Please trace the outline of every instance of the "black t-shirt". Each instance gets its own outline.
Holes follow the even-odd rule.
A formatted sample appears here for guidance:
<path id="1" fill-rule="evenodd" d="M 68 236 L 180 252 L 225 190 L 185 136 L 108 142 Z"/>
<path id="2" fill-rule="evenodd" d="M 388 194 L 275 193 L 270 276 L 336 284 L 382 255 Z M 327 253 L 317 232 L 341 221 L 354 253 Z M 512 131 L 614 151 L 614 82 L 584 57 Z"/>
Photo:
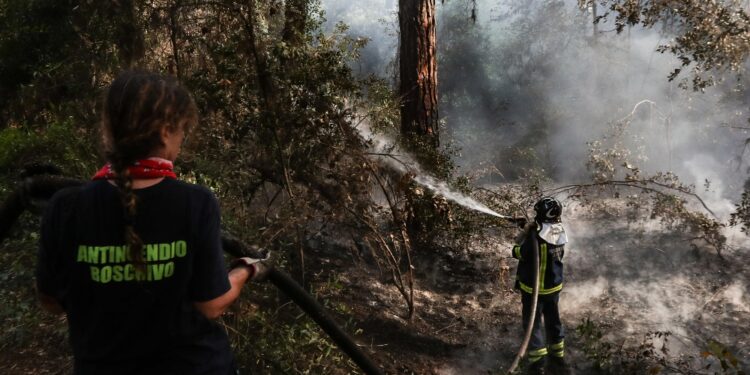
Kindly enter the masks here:
<path id="1" fill-rule="evenodd" d="M 230 287 L 221 251 L 219 206 L 214 196 L 208 189 L 175 180 L 166 179 L 156 185 L 135 191 L 137 198 L 137 211 L 133 226 L 144 243 L 145 269 L 136 269 L 129 260 L 129 251 L 125 245 L 123 210 L 117 188 L 105 181 L 91 182 L 80 188 L 66 189 L 53 197 L 43 219 L 37 270 L 38 290 L 57 299 L 66 310 L 75 360 L 75 374 L 226 374 L 230 372 L 232 357 L 226 333 L 217 323 L 208 319 L 195 309 L 193 302 L 210 300 L 224 294 Z"/>

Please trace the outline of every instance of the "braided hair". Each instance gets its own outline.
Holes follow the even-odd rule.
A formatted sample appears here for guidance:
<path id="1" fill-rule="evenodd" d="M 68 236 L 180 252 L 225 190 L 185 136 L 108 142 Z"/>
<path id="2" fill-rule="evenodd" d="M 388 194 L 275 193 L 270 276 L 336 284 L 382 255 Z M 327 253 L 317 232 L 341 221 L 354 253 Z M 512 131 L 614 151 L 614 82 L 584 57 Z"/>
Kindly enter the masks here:
<path id="1" fill-rule="evenodd" d="M 129 248 L 130 259 L 138 269 L 145 267 L 143 255 L 143 242 L 134 229 L 137 201 L 133 189 L 133 179 L 129 172 L 128 167 L 138 160 L 151 156 L 153 152 L 164 146 L 161 136 L 162 128 L 172 132 L 182 128 L 186 133 L 197 121 L 197 108 L 189 92 L 173 78 L 141 71 L 124 71 L 112 82 L 105 99 L 102 124 L 104 155 L 111 165 L 116 177 L 114 181 L 118 187 L 123 208 L 124 238 Z"/>

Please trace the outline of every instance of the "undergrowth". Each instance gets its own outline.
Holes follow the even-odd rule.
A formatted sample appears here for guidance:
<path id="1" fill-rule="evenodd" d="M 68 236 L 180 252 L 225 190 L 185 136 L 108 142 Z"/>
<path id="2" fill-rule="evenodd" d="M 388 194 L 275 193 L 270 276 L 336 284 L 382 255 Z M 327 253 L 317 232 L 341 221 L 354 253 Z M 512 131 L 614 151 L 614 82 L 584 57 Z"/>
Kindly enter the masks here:
<path id="1" fill-rule="evenodd" d="M 669 349 L 669 341 L 672 333 L 668 331 L 651 331 L 646 333 L 639 342 L 634 344 L 625 339 L 615 339 L 607 333 L 606 328 L 587 317 L 576 328 L 576 332 L 581 342 L 580 348 L 588 360 L 592 362 L 594 373 L 608 375 L 672 374 L 674 373 L 692 375 L 706 374 L 717 375 L 745 375 L 738 360 L 725 345 L 714 340 L 709 340 L 704 344 L 705 350 L 694 355 L 671 356 Z"/>
<path id="2" fill-rule="evenodd" d="M 224 325 L 227 329 L 231 340 L 235 357 L 242 372 L 258 374 L 358 374 L 358 368 L 330 339 L 315 322 L 290 301 L 273 308 L 267 308 L 273 305 L 278 293 L 270 286 L 254 284 L 245 289 L 244 295 L 231 312 L 224 317 Z M 323 304 L 327 310 L 339 315 L 350 313 L 349 308 L 345 305 L 324 300 Z M 349 320 L 343 324 L 344 330 L 354 335 L 361 334 L 362 330 L 355 327 L 353 321 Z M 317 289 L 321 292 L 328 288 L 337 288 L 335 280 L 321 284 Z"/>
<path id="3" fill-rule="evenodd" d="M 63 318 L 43 312 L 37 303 L 34 285 L 34 269 L 36 261 L 38 234 L 38 218 L 28 214 L 23 216 L 11 234 L 11 239 L 0 242 L 0 302 L 0 324 L 3 328 L 0 332 L 0 352 L 15 353 L 21 356 L 25 353 L 50 359 L 71 355 L 67 343 L 67 323 Z M 70 362 L 56 364 L 59 369 L 70 368 Z M 5 367 L 0 363 L 0 373 Z"/>

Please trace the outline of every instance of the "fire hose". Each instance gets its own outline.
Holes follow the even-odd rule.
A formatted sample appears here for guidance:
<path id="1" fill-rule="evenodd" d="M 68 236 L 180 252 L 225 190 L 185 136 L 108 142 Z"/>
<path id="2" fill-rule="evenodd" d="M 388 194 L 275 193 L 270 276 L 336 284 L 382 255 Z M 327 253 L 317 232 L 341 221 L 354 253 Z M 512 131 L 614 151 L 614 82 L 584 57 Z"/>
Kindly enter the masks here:
<path id="1" fill-rule="evenodd" d="M 521 359 L 525 354 L 528 346 L 535 321 L 539 289 L 539 249 L 538 240 L 536 234 L 530 235 L 534 257 L 533 255 L 534 273 L 534 278 L 532 296 L 532 301 L 529 318 L 526 328 L 524 338 L 518 352 L 515 357 L 507 373 L 509 375 L 513 373 L 517 367 Z"/>
<path id="2" fill-rule="evenodd" d="M 328 315 L 323 307 L 318 302 L 287 274 L 271 266 L 267 279 L 292 300 L 327 333 L 340 349 L 346 353 L 360 368 L 366 374 L 382 374 L 381 370 L 377 367 L 371 359 L 366 355 L 340 326 Z M 248 256 L 259 259 L 264 257 L 232 236 L 224 234 L 221 239 L 224 250 L 231 255 L 237 257 Z"/>
<path id="3" fill-rule="evenodd" d="M 359 347 L 347 333 L 335 322 L 320 304 L 285 272 L 268 265 L 270 267 L 267 279 L 292 300 L 311 318 L 323 329 L 340 349 L 351 358 L 366 375 L 381 375 L 383 371 Z M 0 207 L 0 242 L 5 238 L 13 225 L 26 209 L 41 209 L 55 192 L 64 188 L 83 185 L 85 181 L 65 177 L 58 175 L 40 175 L 28 177 L 22 182 L 20 187 L 14 191 L 10 195 Z M 222 233 L 222 246 L 225 252 L 236 257 L 248 256 L 259 259 L 264 258 L 258 252 L 230 235 Z"/>

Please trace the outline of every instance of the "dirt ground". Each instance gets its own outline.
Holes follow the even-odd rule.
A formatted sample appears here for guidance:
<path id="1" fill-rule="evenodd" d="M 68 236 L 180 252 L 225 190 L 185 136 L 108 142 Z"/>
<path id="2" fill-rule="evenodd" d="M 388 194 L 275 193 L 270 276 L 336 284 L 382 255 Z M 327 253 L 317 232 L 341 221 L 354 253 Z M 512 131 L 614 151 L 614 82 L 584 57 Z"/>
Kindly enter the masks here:
<path id="1" fill-rule="evenodd" d="M 749 249 L 747 236 L 730 233 L 730 247 L 722 260 L 709 248 L 691 245 L 690 234 L 675 234 L 654 223 L 633 226 L 573 208 L 566 212 L 565 222 L 570 238 L 565 257 L 566 284 L 561 296 L 562 317 L 567 329 L 566 357 L 577 374 L 597 374 L 583 350 L 584 344 L 575 329 L 586 317 L 603 329 L 604 339 L 617 345 L 638 345 L 649 331 L 670 331 L 670 338 L 666 345 L 668 358 L 697 366 L 712 365 L 700 355 L 710 340 L 716 340 L 726 345 L 745 368 L 750 367 L 750 301 L 747 291 L 750 270 L 745 265 Z M 415 256 L 416 288 L 415 297 L 417 313 L 412 322 L 405 321 L 406 308 L 402 298 L 390 283 L 388 274 L 380 272 L 367 254 L 355 249 L 319 244 L 306 257 L 315 261 L 307 265 L 315 283 L 324 283 L 334 277 L 345 287 L 325 298 L 349 305 L 352 316 L 338 316 L 341 321 L 351 319 L 362 332 L 355 338 L 389 374 L 501 374 L 510 365 L 521 341 L 520 297 L 512 288 L 516 262 L 510 256 L 510 241 L 489 238 L 477 241 L 467 250 L 438 249 Z M 65 374 L 71 372 L 68 348 L 40 343 L 37 347 L 20 352 L 0 351 L 0 374 Z M 714 362 L 707 374 L 717 368 Z"/>
<path id="2" fill-rule="evenodd" d="M 72 373 L 72 359 L 67 347 L 61 347 L 54 345 L 46 345 L 42 344 L 37 347 L 27 349 L 22 351 L 0 350 L 0 374 L 17 375 L 59 375 Z"/>
<path id="3" fill-rule="evenodd" d="M 510 242 L 477 241 L 472 249 L 459 253 L 454 250 L 444 249 L 416 256 L 414 260 L 417 278 L 415 300 L 417 314 L 411 323 L 405 319 L 407 310 L 402 298 L 385 276 L 373 283 L 373 275 L 356 271 L 371 268 L 371 265 L 352 266 L 350 272 L 345 272 L 341 281 L 355 287 L 346 289 L 339 297 L 355 307 L 357 326 L 363 329 L 362 343 L 389 374 L 485 374 L 500 373 L 510 365 L 520 345 L 522 333 L 520 318 L 520 295 L 513 291 L 514 261 L 510 256 Z M 331 262 L 335 265 L 361 261 L 358 256 Z"/>
<path id="4" fill-rule="evenodd" d="M 597 374 L 593 363 L 584 352 L 584 342 L 575 329 L 587 318 L 602 330 L 604 340 L 616 347 L 638 347 L 650 332 L 668 332 L 667 340 L 655 339 L 656 354 L 669 362 L 704 370 L 693 372 L 711 374 L 719 368 L 717 363 L 702 355 L 712 339 L 724 344 L 740 361 L 739 366 L 747 371 L 750 366 L 750 329 L 750 297 L 747 293 L 750 270 L 737 260 L 747 258 L 750 243 L 744 234 L 728 232 L 730 249 L 725 249 L 723 261 L 713 249 L 691 240 L 691 233 L 671 233 L 657 223 L 633 225 L 573 208 L 566 216 L 566 226 L 571 239 L 566 251 L 566 284 L 561 296 L 562 317 L 567 329 L 566 357 L 576 374 Z M 415 259 L 417 279 L 415 297 L 418 314 L 412 322 L 405 321 L 406 308 L 400 296 L 384 276 L 373 282 L 372 266 L 358 256 L 339 252 L 338 259 L 331 257 L 324 272 L 339 272 L 347 288 L 337 297 L 354 306 L 355 320 L 364 331 L 360 340 L 389 374 L 499 374 L 507 370 L 521 342 L 520 296 L 512 290 L 516 262 L 510 256 L 510 241 L 477 241 L 465 252 L 436 249 L 430 254 L 422 254 Z M 676 366 L 660 370 L 662 374 L 684 373 Z M 322 259 L 332 255 L 321 253 Z"/>

